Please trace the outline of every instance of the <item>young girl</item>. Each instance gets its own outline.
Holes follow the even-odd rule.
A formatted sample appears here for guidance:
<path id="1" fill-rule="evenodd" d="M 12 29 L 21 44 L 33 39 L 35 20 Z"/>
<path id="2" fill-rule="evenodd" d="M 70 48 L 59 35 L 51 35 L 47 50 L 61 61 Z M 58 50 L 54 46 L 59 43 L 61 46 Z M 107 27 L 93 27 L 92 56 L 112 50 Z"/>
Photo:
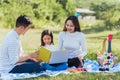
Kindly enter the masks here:
<path id="1" fill-rule="evenodd" d="M 79 67 L 83 67 L 83 62 L 82 60 L 87 53 L 86 40 L 84 35 L 81 31 L 80 27 L 79 22 L 76 16 L 70 16 L 66 19 L 64 27 L 62 32 L 60 32 L 58 40 L 59 40 L 58 43 L 58 50 L 62 50 L 62 48 L 63 46 L 65 50 L 69 50 L 69 56 L 68 63 L 68 67 L 70 67 L 74 66 L 78 68 Z"/>
<path id="2" fill-rule="evenodd" d="M 41 46 L 43 46 L 52 51 L 56 51 L 57 49 L 54 45 L 53 39 L 53 35 L 51 31 L 47 30 L 44 30 L 41 35 Z M 49 70 L 54 70 L 52 71 L 57 70 L 63 70 L 67 69 L 68 65 L 67 67 L 67 63 L 62 63 L 52 64 L 44 63 L 43 66 L 46 71 L 46 69 Z"/>
<path id="3" fill-rule="evenodd" d="M 49 30 L 44 30 L 41 34 L 41 46 L 43 46 L 52 51 L 56 51 L 57 49 L 54 45 L 53 39 L 53 35 L 51 31 Z"/>

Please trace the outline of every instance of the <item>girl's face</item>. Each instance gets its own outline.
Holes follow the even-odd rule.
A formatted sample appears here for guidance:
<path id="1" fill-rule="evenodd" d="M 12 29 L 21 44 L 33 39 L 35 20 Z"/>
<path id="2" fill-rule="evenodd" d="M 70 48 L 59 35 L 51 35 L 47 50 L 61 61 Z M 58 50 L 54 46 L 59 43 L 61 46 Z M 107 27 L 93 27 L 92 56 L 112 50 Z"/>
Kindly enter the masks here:
<path id="1" fill-rule="evenodd" d="M 51 43 L 51 36 L 47 35 L 46 34 L 43 38 L 43 43 L 44 41 L 45 45 L 50 45 Z"/>
<path id="2" fill-rule="evenodd" d="M 75 27 L 71 20 L 68 20 L 66 23 L 66 25 L 67 31 L 71 33 L 75 31 Z"/>

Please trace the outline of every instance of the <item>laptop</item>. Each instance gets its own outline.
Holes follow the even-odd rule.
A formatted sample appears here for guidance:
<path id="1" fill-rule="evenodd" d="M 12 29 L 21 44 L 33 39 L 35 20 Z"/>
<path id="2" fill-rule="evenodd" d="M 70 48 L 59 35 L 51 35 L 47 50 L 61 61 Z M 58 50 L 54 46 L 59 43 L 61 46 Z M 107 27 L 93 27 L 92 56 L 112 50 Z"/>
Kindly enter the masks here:
<path id="1" fill-rule="evenodd" d="M 66 50 L 62 51 L 53 51 L 51 55 L 50 59 L 48 63 L 50 64 L 54 64 L 66 62 L 68 61 L 68 51 Z"/>

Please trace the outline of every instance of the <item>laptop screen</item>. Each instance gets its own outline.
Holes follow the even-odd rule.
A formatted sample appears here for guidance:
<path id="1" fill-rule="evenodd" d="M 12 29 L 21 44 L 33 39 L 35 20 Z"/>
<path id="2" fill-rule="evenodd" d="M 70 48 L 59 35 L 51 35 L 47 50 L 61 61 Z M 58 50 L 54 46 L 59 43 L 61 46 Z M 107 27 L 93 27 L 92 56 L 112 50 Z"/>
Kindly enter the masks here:
<path id="1" fill-rule="evenodd" d="M 53 51 L 50 59 L 49 64 L 53 64 L 66 62 L 68 61 L 68 51 L 66 50 L 62 51 Z"/>

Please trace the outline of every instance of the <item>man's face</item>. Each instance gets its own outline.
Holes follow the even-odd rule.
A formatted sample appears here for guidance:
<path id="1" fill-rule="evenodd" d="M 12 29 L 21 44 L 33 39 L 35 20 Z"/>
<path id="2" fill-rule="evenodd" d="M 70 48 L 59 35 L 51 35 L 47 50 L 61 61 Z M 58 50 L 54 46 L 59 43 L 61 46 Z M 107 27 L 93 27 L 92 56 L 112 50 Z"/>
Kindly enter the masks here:
<path id="1" fill-rule="evenodd" d="M 25 26 L 21 26 L 21 34 L 23 35 L 29 30 L 30 26 L 29 26 L 25 28 L 23 27 Z"/>

